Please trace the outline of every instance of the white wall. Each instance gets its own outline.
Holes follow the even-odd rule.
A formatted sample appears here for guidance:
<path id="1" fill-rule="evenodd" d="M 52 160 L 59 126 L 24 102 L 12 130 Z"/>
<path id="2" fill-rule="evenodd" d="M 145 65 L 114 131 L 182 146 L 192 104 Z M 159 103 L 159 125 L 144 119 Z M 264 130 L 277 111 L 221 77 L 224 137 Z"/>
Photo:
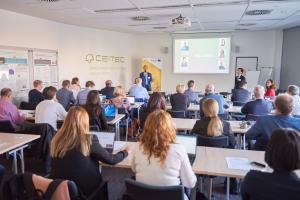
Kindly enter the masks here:
<path id="1" fill-rule="evenodd" d="M 231 57 L 231 65 L 229 74 L 224 75 L 214 74 L 216 75 L 210 74 L 206 75 L 200 74 L 173 74 L 172 57 L 172 36 L 168 34 L 161 34 L 153 35 L 155 34 L 141 35 L 139 37 L 139 50 L 138 54 L 140 58 L 147 57 L 159 57 L 162 59 L 163 67 L 163 79 L 162 84 L 163 90 L 170 91 L 175 91 L 175 85 L 178 83 L 185 83 L 191 79 L 195 80 L 197 85 L 197 89 L 202 91 L 206 83 L 215 83 L 217 91 L 230 91 L 234 84 L 235 68 L 235 56 L 259 56 L 259 67 L 274 67 L 274 76 L 277 83 L 279 82 L 281 59 L 280 55 L 282 46 L 282 31 L 257 31 L 255 32 L 237 32 L 232 34 L 232 46 L 240 46 L 240 52 L 238 53 L 232 52 Z M 163 53 L 162 47 L 169 47 L 169 53 L 167 54 Z M 138 65 L 136 69 L 140 69 Z M 138 70 L 134 73 L 137 74 Z"/>
<path id="2" fill-rule="evenodd" d="M 82 86 L 84 86 L 85 82 L 90 79 L 94 80 L 97 88 L 104 87 L 104 79 L 112 79 L 116 85 L 123 83 L 128 87 L 132 81 L 133 58 L 136 51 L 136 36 L 133 34 L 123 33 L 101 30 L 86 28 L 58 23 L 38 18 L 7 11 L 0 9 L 0 45 L 35 48 L 45 49 L 58 50 L 59 54 L 59 58 L 58 62 L 59 66 L 59 79 L 70 79 L 75 76 L 80 77 Z M 94 75 L 89 72 L 90 66 L 85 60 L 85 55 L 89 53 L 93 53 L 110 56 L 121 56 L 127 58 L 125 68 L 120 71 L 120 69 L 112 69 L 109 73 L 102 75 Z M 98 64 L 93 64 L 92 67 L 102 67 Z"/>

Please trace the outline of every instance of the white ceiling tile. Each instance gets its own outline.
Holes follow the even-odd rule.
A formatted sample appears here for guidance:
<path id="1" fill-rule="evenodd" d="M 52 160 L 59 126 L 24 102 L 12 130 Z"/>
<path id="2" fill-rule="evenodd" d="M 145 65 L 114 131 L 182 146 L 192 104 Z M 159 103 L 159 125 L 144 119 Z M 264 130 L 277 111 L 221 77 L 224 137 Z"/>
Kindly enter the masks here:
<path id="1" fill-rule="evenodd" d="M 133 3 L 142 8 L 147 7 L 152 7 L 169 6 L 180 5 L 189 4 L 188 0 L 131 0 Z"/>
<path id="2" fill-rule="evenodd" d="M 194 4 L 225 4 L 240 3 L 247 3 L 247 0 L 192 0 L 190 1 Z"/>
<path id="3" fill-rule="evenodd" d="M 206 23 L 202 23 L 202 27 L 203 26 L 205 30 L 210 30 L 225 29 L 234 29 L 235 27 L 238 23 L 238 21 L 227 22 L 223 22 L 221 21 L 219 22 L 214 22 Z"/>
<path id="4" fill-rule="evenodd" d="M 255 25 L 246 26 L 242 26 L 238 24 L 237 27 L 238 28 L 247 28 L 251 29 L 256 28 L 268 28 L 272 27 L 272 26 L 280 21 L 281 20 L 243 20 L 239 23 L 242 24 L 253 24 Z"/>
<path id="5" fill-rule="evenodd" d="M 37 9 L 54 10 L 61 10 L 66 9 L 79 8 L 80 6 L 76 4 L 69 0 L 60 0 L 62 1 L 54 2 L 50 3 L 46 2 L 37 1 L 38 3 L 24 5 L 27 7 L 31 7 L 33 9 Z"/>
<path id="6" fill-rule="evenodd" d="M 118 9 L 123 9 L 134 8 L 136 7 L 127 0 L 71 0 L 75 3 L 81 6 L 82 7 L 87 8 L 93 10 L 101 10 Z"/>

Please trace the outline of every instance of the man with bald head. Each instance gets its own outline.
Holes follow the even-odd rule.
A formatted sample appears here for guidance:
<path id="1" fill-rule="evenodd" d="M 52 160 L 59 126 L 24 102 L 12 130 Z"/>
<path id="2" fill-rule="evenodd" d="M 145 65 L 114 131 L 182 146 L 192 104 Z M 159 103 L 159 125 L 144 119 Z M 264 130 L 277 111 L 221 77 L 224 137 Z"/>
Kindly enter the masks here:
<path id="1" fill-rule="evenodd" d="M 215 86 L 212 84 L 207 84 L 205 88 L 205 96 L 201 99 L 200 104 L 200 114 L 202 118 L 204 115 L 202 108 L 202 104 L 205 100 L 209 98 L 214 99 L 218 102 L 219 106 L 219 113 L 217 114 L 225 114 L 224 107 L 225 109 L 229 107 L 228 103 L 224 100 L 223 96 L 219 95 L 220 94 L 215 93 Z"/>
<path id="2" fill-rule="evenodd" d="M 287 94 L 282 94 L 277 96 L 275 100 L 275 106 L 276 110 L 275 115 L 269 115 L 263 116 L 258 118 L 254 126 L 249 129 L 246 134 L 246 140 L 256 140 L 253 150 L 265 150 L 272 133 L 275 129 L 284 128 L 291 128 L 300 131 L 300 119 L 292 117 L 291 114 L 293 110 L 294 105 L 293 98 Z"/>
<path id="3" fill-rule="evenodd" d="M 255 99 L 256 100 L 247 102 L 242 108 L 241 111 L 243 114 L 250 115 L 248 114 L 255 115 L 267 115 L 271 112 L 273 105 L 272 107 L 272 102 L 268 101 L 264 99 L 265 90 L 263 86 L 261 86 L 259 85 L 254 88 L 254 93 Z"/>
<path id="4" fill-rule="evenodd" d="M 106 99 L 110 99 L 114 97 L 113 93 L 114 91 L 114 87 L 112 87 L 112 81 L 110 80 L 106 80 L 105 83 L 105 87 L 100 90 L 100 94 L 105 95 L 106 97 Z"/>

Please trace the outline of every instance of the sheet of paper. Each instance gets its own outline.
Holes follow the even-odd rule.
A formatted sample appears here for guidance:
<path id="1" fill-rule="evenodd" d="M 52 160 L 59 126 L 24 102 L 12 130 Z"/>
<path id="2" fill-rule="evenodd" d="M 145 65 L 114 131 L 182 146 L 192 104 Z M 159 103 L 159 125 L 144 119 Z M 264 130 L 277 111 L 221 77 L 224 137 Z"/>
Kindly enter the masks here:
<path id="1" fill-rule="evenodd" d="M 91 132 L 91 134 L 93 134 L 97 136 L 100 144 L 101 144 L 101 146 L 105 148 L 109 148 L 112 149 L 113 147 L 115 135 L 115 133 L 109 132 Z"/>
<path id="2" fill-rule="evenodd" d="M 229 169 L 245 170 L 247 171 L 251 169 L 251 166 L 249 161 L 248 158 L 234 157 L 226 157 L 226 161 Z"/>
<path id="3" fill-rule="evenodd" d="M 120 151 L 121 150 L 126 146 L 127 142 L 123 141 L 116 141 L 115 140 L 114 145 L 113 151 Z"/>

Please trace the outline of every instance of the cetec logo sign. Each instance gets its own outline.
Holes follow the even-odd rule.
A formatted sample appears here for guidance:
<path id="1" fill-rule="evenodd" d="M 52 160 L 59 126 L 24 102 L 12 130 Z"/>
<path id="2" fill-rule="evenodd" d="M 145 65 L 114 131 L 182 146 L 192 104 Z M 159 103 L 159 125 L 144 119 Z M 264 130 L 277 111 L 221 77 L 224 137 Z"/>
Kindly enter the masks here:
<path id="1" fill-rule="evenodd" d="M 107 62 L 116 63 L 125 63 L 125 57 L 112 56 L 100 55 L 91 54 L 87 54 L 85 57 L 85 61 L 89 63 L 90 65 L 93 62 L 102 62 L 109 63 Z"/>

